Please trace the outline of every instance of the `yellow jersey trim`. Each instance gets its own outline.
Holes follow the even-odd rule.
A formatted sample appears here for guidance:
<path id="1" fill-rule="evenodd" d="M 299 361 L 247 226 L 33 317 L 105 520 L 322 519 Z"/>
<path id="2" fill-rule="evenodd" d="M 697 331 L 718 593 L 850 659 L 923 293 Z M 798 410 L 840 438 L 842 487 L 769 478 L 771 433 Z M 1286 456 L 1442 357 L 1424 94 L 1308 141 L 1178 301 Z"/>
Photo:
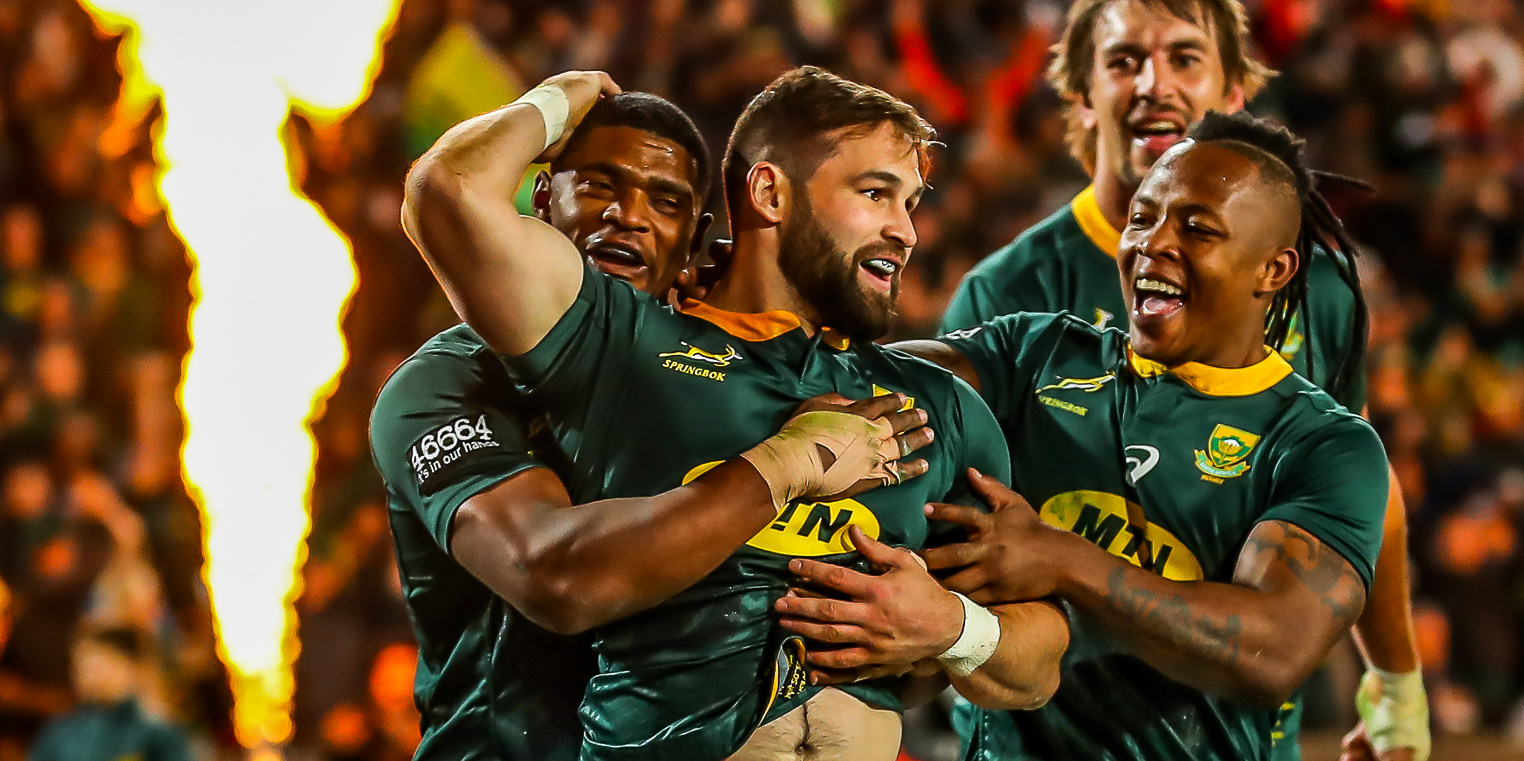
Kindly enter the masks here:
<path id="1" fill-rule="evenodd" d="M 1096 198 L 1094 185 L 1089 185 L 1071 201 L 1071 209 L 1080 227 L 1087 237 L 1104 253 L 1114 259 L 1117 254 L 1121 239 L 1121 233 L 1113 227 L 1103 214 Z"/>
<path id="2" fill-rule="evenodd" d="M 1271 388 L 1293 372 L 1291 365 L 1278 353 L 1266 346 L 1267 357 L 1255 364 L 1241 368 L 1219 368 L 1195 362 L 1188 362 L 1170 369 L 1162 364 L 1142 357 L 1128 350 L 1129 364 L 1138 375 L 1145 378 L 1158 376 L 1168 372 L 1174 374 L 1198 392 L 1213 396 L 1236 397 L 1253 395 Z"/>
<path id="3" fill-rule="evenodd" d="M 680 311 L 691 316 L 710 322 L 731 335 L 750 342 L 767 341 L 804 326 L 797 316 L 784 310 L 775 310 L 757 313 L 741 313 L 718 309 L 693 299 L 684 299 L 680 307 Z M 827 327 L 822 329 L 822 341 L 836 350 L 846 350 L 850 344 L 849 338 L 839 331 Z"/>

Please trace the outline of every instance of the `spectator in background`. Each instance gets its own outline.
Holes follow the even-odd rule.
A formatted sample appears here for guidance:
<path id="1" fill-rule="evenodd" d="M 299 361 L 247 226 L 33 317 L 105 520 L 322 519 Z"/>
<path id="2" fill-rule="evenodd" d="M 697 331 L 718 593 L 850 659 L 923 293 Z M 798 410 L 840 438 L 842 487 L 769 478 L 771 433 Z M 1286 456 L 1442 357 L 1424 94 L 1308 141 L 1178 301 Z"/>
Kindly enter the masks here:
<path id="1" fill-rule="evenodd" d="M 148 656 L 140 631 L 132 628 L 89 629 L 79 636 L 73 646 L 73 682 L 78 704 L 73 710 L 49 723 L 37 739 L 28 757 L 29 761 L 190 761 L 187 741 L 181 730 L 147 716 L 140 706 L 139 690 L 145 679 L 143 672 Z"/>

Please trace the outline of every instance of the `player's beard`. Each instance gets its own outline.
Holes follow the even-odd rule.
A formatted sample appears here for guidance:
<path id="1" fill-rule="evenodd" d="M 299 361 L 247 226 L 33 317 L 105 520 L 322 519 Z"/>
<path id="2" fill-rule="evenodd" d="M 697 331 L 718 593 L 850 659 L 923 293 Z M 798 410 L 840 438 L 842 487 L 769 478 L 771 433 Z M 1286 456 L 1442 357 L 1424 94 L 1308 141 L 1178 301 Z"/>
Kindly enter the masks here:
<path id="1" fill-rule="evenodd" d="M 902 263 L 905 259 L 905 248 L 888 241 L 862 247 L 850 255 L 838 249 L 814 213 L 807 197 L 801 196 L 788 218 L 781 235 L 780 267 L 786 279 L 814 311 L 822 326 L 828 326 L 856 340 L 873 341 L 887 334 L 893 317 L 899 282 L 894 277 L 889 294 L 867 291 L 859 281 L 858 272 L 861 263 L 886 253 L 898 254 Z"/>

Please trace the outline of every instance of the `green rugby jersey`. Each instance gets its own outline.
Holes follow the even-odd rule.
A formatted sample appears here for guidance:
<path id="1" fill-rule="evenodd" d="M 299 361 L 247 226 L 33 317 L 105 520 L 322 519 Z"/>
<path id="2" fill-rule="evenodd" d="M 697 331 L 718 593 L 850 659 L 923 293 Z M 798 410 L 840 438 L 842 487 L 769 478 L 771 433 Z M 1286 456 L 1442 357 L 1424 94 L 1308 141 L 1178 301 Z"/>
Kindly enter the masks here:
<path id="1" fill-rule="evenodd" d="M 940 339 L 967 355 L 979 375 L 982 394 L 1000 421 L 1013 453 L 1013 486 L 1053 525 L 1081 534 L 1113 554 L 1172 580 L 1230 582 L 1239 552 L 1255 524 L 1271 520 L 1287 521 L 1310 532 L 1348 560 L 1368 587 L 1381 541 L 1388 468 L 1381 443 L 1370 425 L 1297 374 L 1277 352 L 1247 369 L 1220 369 L 1192 363 L 1171 370 L 1130 355 L 1121 330 L 1099 330 L 1074 316 L 1025 313 L 1001 318 Z M 961 705 L 955 721 L 967 746 L 966 760 L 1063 759 L 1182 761 L 1270 759 L 1278 711 L 1253 708 L 1177 683 L 1123 650 L 1079 611 L 1070 607 L 1072 634 L 1057 695 L 1043 708 L 1028 712 L 988 711 Z"/>
<path id="2" fill-rule="evenodd" d="M 929 473 L 904 484 L 829 503 L 793 504 L 704 580 L 661 605 L 594 631 L 599 664 L 583 702 L 584 761 L 666 759 L 717 761 L 736 751 L 759 725 L 794 708 L 819 690 L 805 683 L 799 644 L 777 625 L 771 606 L 789 585 L 788 560 L 802 556 L 846 564 L 862 560 L 846 544 L 846 529 L 853 524 L 888 544 L 920 549 L 932 531 L 922 509 L 927 502 L 948 500 L 976 505 L 965 478 L 966 468 L 976 467 L 1004 480 L 1011 468 L 1005 440 L 989 410 L 968 385 L 935 365 L 871 343 L 849 342 L 830 329 L 809 336 L 789 312 L 738 315 L 691 302 L 677 311 L 619 281 L 587 270 L 577 300 L 549 334 L 528 354 L 507 360 L 537 409 L 546 413 L 552 435 L 573 461 L 567 482 L 575 502 L 657 494 L 689 481 L 710 466 L 738 455 L 775 432 L 802 400 L 833 391 L 854 399 L 899 391 L 926 411 L 937 438 L 917 455 L 929 461 Z M 887 681 L 842 688 L 877 708 L 901 708 Z"/>
<path id="3" fill-rule="evenodd" d="M 465 500 L 539 463 L 530 455 L 524 406 L 500 361 L 466 325 L 458 325 L 432 338 L 391 374 L 373 408 L 370 432 L 373 456 L 386 484 L 390 520 L 404 595 L 419 645 L 415 692 L 423 733 L 416 760 L 576 761 L 582 734 L 577 711 L 585 686 L 595 669 L 589 636 L 567 637 L 548 632 L 523 617 L 453 559 L 449 553 L 450 523 Z"/>
<path id="4" fill-rule="evenodd" d="M 963 279 L 944 316 L 941 329 L 945 333 L 978 325 L 999 316 L 1021 312 L 1070 312 L 1097 326 L 1126 329 L 1127 318 L 1115 256 L 1122 236 L 1102 215 L 1092 185 L 1080 193 L 1071 202 L 1019 236 L 1015 241 L 985 258 Z M 1331 378 L 1351 340 L 1354 299 L 1330 258 L 1318 248 L 1312 258 L 1309 276 L 1309 320 L 1294 316 L 1293 329 L 1282 350 L 1298 373 L 1319 383 Z M 1337 400 L 1352 411 L 1362 412 L 1366 399 L 1366 381 L 1363 367 Z M 1305 351 L 1304 322 L 1312 328 L 1311 352 Z"/>
<path id="5" fill-rule="evenodd" d="M 1121 236 L 1100 211 L 1092 185 L 1081 192 L 1067 205 L 979 263 L 961 283 L 943 318 L 943 333 L 974 326 L 999 316 L 1021 312 L 1070 312 L 1098 326 L 1126 329 L 1127 319 L 1115 257 Z M 1320 382 L 1331 378 L 1350 342 L 1354 300 L 1329 256 L 1316 248 L 1309 273 L 1310 324 L 1313 329 L 1311 351 L 1307 351 L 1301 315 L 1293 317 L 1292 331 L 1281 351 L 1300 375 Z M 1300 695 L 1285 704 L 1276 739 L 1291 738 L 1277 745 L 1276 761 L 1300 761 L 1300 748 L 1297 739 L 1301 721 Z M 1366 401 L 1366 379 L 1363 367 L 1336 399 L 1351 411 L 1362 411 Z"/>

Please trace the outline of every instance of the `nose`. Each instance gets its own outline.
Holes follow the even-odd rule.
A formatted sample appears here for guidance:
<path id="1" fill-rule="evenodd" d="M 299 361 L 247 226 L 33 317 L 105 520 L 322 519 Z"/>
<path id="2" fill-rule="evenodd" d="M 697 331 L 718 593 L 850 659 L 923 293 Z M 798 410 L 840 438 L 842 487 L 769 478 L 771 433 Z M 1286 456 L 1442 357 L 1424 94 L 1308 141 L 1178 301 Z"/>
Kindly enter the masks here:
<path id="1" fill-rule="evenodd" d="M 918 241 L 918 238 L 909 209 L 904 206 L 898 206 L 891 221 L 886 227 L 883 233 L 885 237 L 895 241 L 908 250 L 914 247 Z"/>
<path id="2" fill-rule="evenodd" d="M 1161 51 L 1147 57 L 1143 62 L 1135 82 L 1135 90 L 1138 95 L 1156 101 L 1173 93 L 1177 80 L 1166 57 L 1167 53 Z"/>
<path id="3" fill-rule="evenodd" d="M 601 219 L 605 222 L 613 225 L 620 229 L 640 233 L 651 232 L 650 208 L 642 193 L 627 192 L 620 195 L 604 209 Z"/>
<path id="4" fill-rule="evenodd" d="M 1139 253 L 1150 258 L 1177 259 L 1181 256 L 1180 239 L 1168 218 L 1163 218 L 1137 243 L 1136 248 Z"/>

